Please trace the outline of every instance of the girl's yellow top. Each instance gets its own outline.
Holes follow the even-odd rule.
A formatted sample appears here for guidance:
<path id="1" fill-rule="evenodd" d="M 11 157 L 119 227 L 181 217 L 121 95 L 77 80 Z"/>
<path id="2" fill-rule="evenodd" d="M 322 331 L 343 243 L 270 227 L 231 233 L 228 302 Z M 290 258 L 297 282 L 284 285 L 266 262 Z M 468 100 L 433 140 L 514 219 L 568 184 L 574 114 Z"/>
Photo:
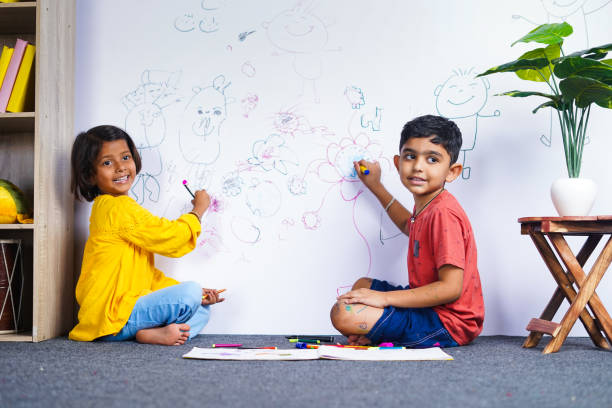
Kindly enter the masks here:
<path id="1" fill-rule="evenodd" d="M 154 216 L 128 196 L 101 195 L 95 198 L 90 218 L 89 237 L 85 246 L 81 272 L 76 288 L 76 298 L 80 308 L 78 315 L 78 323 L 69 334 L 70 340 L 89 341 L 105 335 L 118 333 L 126 323 L 138 298 L 159 289 L 177 284 L 179 282 L 166 276 L 154 266 L 154 253 L 170 257 L 180 257 L 194 249 L 201 230 L 200 221 L 193 214 L 184 214 L 174 221 Z"/>

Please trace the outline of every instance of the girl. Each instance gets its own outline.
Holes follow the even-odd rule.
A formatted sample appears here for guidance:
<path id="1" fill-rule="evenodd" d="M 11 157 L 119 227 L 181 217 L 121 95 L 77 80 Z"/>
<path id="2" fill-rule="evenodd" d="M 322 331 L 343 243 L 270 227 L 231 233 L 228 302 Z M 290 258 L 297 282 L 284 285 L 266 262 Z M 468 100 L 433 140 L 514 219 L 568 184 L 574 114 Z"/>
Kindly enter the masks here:
<path id="1" fill-rule="evenodd" d="M 78 135 L 73 145 L 71 159 L 71 189 L 78 200 L 93 201 L 88 239 L 85 246 L 81 272 L 76 288 L 76 298 L 79 305 L 78 323 L 69 334 L 69 339 L 83 341 L 118 341 L 134 339 L 142 343 L 169 345 L 181 345 L 201 331 L 209 319 L 209 305 L 223 301 L 214 289 L 202 289 L 197 282 L 179 282 L 166 276 L 154 266 L 154 253 L 172 257 L 180 257 L 194 249 L 201 230 L 200 220 L 210 203 L 210 198 L 205 190 L 196 191 L 192 211 L 172 221 L 154 216 L 127 195 L 141 167 L 140 156 L 130 136 L 118 127 L 104 125 L 95 127 Z"/>

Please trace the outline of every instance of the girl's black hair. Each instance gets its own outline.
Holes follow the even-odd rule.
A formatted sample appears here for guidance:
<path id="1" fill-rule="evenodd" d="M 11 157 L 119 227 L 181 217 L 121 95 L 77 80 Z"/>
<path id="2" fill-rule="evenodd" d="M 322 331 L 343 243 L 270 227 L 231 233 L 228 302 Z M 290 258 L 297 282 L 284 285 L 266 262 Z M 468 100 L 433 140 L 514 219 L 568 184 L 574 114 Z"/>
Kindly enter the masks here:
<path id="1" fill-rule="evenodd" d="M 462 144 L 462 136 L 458 127 L 453 121 L 440 116 L 428 115 L 415 118 L 405 124 L 401 133 L 399 148 L 401 154 L 401 149 L 408 140 L 412 138 L 421 138 L 434 136 L 431 140 L 432 143 L 442 145 L 449 155 L 451 160 L 449 164 L 454 164 L 458 158 Z"/>
<path id="2" fill-rule="evenodd" d="M 126 132 L 119 128 L 111 125 L 102 125 L 91 128 L 87 131 L 78 134 L 73 144 L 71 155 L 71 191 L 77 200 L 93 201 L 96 197 L 102 193 L 94 182 L 94 178 L 96 174 L 95 163 L 102 146 L 104 142 L 110 142 L 118 140 L 125 140 L 130 150 L 131 154 L 136 166 L 136 173 L 139 173 L 142 165 L 140 156 L 136 147 L 132 139 Z"/>

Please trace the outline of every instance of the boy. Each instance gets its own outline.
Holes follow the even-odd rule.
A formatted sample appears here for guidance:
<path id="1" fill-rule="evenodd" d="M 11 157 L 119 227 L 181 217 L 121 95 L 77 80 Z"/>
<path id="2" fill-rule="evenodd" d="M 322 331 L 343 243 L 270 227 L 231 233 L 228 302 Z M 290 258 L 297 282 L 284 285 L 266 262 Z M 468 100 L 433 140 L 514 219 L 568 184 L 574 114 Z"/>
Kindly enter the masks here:
<path id="1" fill-rule="evenodd" d="M 438 116 L 420 116 L 405 124 L 400 138 L 400 155 L 393 158 L 402 183 L 413 195 L 415 204 L 413 214 L 395 200 L 382 184 L 380 164 L 362 160 L 353 164 L 359 177 L 378 199 L 394 223 L 409 236 L 408 263 L 409 287 L 394 286 L 385 281 L 367 278 L 358 279 L 349 292 L 338 297 L 330 313 L 333 326 L 347 337 L 350 344 L 360 345 L 390 342 L 411 347 L 449 347 L 468 344 L 481 332 L 484 316 L 484 306 L 477 264 L 476 245 L 469 220 L 456 199 L 445 188 L 445 183 L 454 181 L 462 172 L 462 165 L 456 162 L 462 145 L 461 133 L 454 122 Z M 368 176 L 359 171 L 360 164 L 370 170 Z"/>

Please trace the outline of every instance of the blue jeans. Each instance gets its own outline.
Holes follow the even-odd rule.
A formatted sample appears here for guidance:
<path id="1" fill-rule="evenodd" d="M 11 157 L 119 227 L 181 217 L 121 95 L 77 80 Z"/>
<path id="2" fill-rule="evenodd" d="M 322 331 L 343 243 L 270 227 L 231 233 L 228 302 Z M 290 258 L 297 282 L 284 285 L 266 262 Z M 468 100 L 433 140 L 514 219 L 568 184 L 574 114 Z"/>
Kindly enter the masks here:
<path id="1" fill-rule="evenodd" d="M 431 307 L 421 308 L 398 308 L 388 305 L 382 315 L 366 336 L 374 345 L 383 342 L 392 342 L 398 345 L 415 348 L 442 347 L 454 347 L 458 345 L 443 325 L 435 311 Z M 373 279 L 370 289 L 380 291 L 407 290 L 409 287 L 396 286 L 384 281 Z"/>
<path id="2" fill-rule="evenodd" d="M 184 282 L 179 284 L 155 291 L 138 299 L 126 324 L 116 335 L 109 335 L 98 338 L 103 341 L 121 341 L 134 339 L 136 334 L 139 330 L 164 326 L 173 323 L 187 323 L 190 327 L 189 340 L 197 335 L 208 322 L 210 313 L 209 306 L 202 306 L 202 288 L 197 282 Z"/>

